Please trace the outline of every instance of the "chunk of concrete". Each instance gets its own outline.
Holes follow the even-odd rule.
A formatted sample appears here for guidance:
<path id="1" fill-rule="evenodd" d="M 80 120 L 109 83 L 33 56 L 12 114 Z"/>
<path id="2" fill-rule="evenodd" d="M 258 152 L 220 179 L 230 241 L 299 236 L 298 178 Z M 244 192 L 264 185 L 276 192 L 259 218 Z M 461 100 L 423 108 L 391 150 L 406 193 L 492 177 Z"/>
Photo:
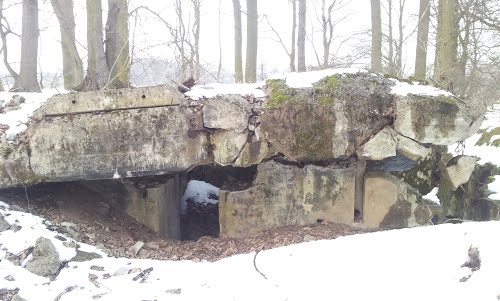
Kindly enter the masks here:
<path id="1" fill-rule="evenodd" d="M 252 113 L 250 104 L 240 95 L 222 95 L 210 99 L 206 102 L 203 108 L 203 119 L 205 127 L 217 129 L 233 130 L 240 134 L 248 128 L 248 121 Z"/>
<path id="2" fill-rule="evenodd" d="M 396 133 L 393 129 L 389 127 L 385 127 L 367 142 L 357 149 L 357 153 L 360 158 L 367 160 L 383 160 L 383 159 L 396 156 L 396 150 L 397 146 Z"/>
<path id="3" fill-rule="evenodd" d="M 230 131 L 222 130 L 214 133 L 211 138 L 211 141 L 214 146 L 213 155 L 214 153 L 214 161 L 219 164 L 224 166 L 228 165 L 232 165 L 237 159 L 242 151 L 244 146 L 247 141 L 247 132 L 245 131 L 242 133 L 238 133 L 234 131 Z"/>
<path id="4" fill-rule="evenodd" d="M 26 269 L 32 273 L 44 277 L 48 277 L 56 275 L 62 263 L 59 258 L 59 256 L 54 245 L 50 240 L 46 238 L 41 237 L 37 239 L 33 252 L 33 259 L 26 264 Z"/>
<path id="5" fill-rule="evenodd" d="M 404 136 L 422 143 L 431 143 L 437 145 L 449 145 L 464 140 L 476 133 L 480 126 L 484 117 L 483 112 L 478 108 L 474 108 L 450 96 L 435 96 L 410 95 L 406 96 L 396 96 L 396 100 L 394 129 Z"/>
<path id="6" fill-rule="evenodd" d="M 449 183 L 449 187 L 452 191 L 456 191 L 458 187 L 468 182 L 474 170 L 478 158 L 470 156 L 456 156 L 449 161 L 443 171 L 443 176 L 448 183 Z"/>
<path id="7" fill-rule="evenodd" d="M 416 205 L 417 198 L 413 192 L 413 189 L 409 189 L 408 185 L 400 179 L 395 176 L 379 172 L 370 172 L 365 177 L 365 185 L 363 213 L 363 224 L 372 228 L 401 228 L 419 225 L 422 219 L 422 209 Z M 415 211 L 417 208 L 418 219 L 415 216 Z"/>
<path id="8" fill-rule="evenodd" d="M 251 188 L 241 191 L 220 191 L 219 208 L 220 234 L 239 238 L 247 236 L 262 230 L 278 226 L 311 224 L 320 220 L 328 222 L 352 223 L 354 218 L 355 167 L 341 168 L 321 167 L 308 165 L 303 168 L 284 165 L 270 161 L 259 165 L 257 176 Z"/>
<path id="9" fill-rule="evenodd" d="M 408 158 L 412 160 L 417 161 L 423 158 L 426 158 L 430 153 L 430 148 L 425 147 L 419 143 L 413 140 L 398 134 L 397 135 L 397 151 L 398 151 Z"/>

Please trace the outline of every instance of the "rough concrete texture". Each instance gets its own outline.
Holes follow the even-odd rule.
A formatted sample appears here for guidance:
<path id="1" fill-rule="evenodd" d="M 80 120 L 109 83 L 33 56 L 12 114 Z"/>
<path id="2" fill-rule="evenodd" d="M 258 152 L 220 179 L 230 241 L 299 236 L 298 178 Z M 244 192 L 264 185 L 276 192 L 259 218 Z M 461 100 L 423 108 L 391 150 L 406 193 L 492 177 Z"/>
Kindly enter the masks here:
<path id="1" fill-rule="evenodd" d="M 363 220 L 363 224 L 369 227 L 376 228 L 400 228 L 419 225 L 422 221 L 422 210 L 420 207 L 416 213 L 414 212 L 418 207 L 416 204 L 417 198 L 405 182 L 395 176 L 379 172 L 370 172 L 365 175 Z M 430 210 L 428 214 L 430 218 Z M 417 214 L 418 218 L 414 215 Z"/>
<path id="2" fill-rule="evenodd" d="M 352 223 L 354 210 L 355 178 L 355 167 L 345 168 L 340 169 L 308 165 L 302 168 L 293 166 L 289 166 L 269 161 L 258 166 L 258 174 L 251 188 L 241 191 L 221 191 L 219 195 L 219 208 L 220 234 L 232 237 L 243 237 L 261 230 L 277 226 L 306 224 L 321 221 L 344 223 Z"/>
<path id="3" fill-rule="evenodd" d="M 202 133 L 188 134 L 189 127 L 186 117 L 189 109 L 182 107 L 163 107 L 149 109 L 145 112 L 137 112 L 133 110 L 122 111 L 99 115 L 80 115 L 41 121 L 35 126 L 29 128 L 28 133 L 30 137 L 31 157 L 31 169 L 37 176 L 65 180 L 142 176 L 150 174 L 160 174 L 166 171 L 182 171 L 206 159 L 208 153 L 206 149 L 206 135 Z"/>
<path id="4" fill-rule="evenodd" d="M 37 239 L 33 252 L 33 259 L 26 264 L 26 269 L 32 273 L 44 277 L 54 276 L 59 270 L 59 268 L 62 263 L 59 259 L 59 256 L 56 249 L 52 242 L 48 239 L 41 237 Z"/>
<path id="5" fill-rule="evenodd" d="M 426 158 L 430 153 L 430 148 L 427 148 L 417 142 L 413 140 L 403 136 L 396 133 L 397 145 L 397 151 L 398 151 L 408 158 L 412 160 L 417 161 L 423 158 Z"/>
<path id="6" fill-rule="evenodd" d="M 72 93 L 57 95 L 49 99 L 40 109 L 35 112 L 34 117 L 38 119 L 42 117 L 46 114 L 55 114 L 117 109 L 154 106 L 169 105 L 180 105 L 186 102 L 182 94 L 176 88 L 167 86 L 154 86 L 150 87 L 119 89 L 115 89 L 94 91 L 77 93 Z"/>
<path id="7" fill-rule="evenodd" d="M 313 86 L 312 91 L 303 91 L 299 93 L 294 89 L 282 87 L 277 91 L 271 91 L 268 102 L 273 104 L 266 109 L 261 117 L 263 134 L 276 150 L 296 160 L 312 161 L 350 157 L 358 147 L 368 141 L 371 136 L 377 133 L 392 122 L 391 114 L 393 106 L 393 99 L 389 92 L 392 83 L 381 76 L 365 74 L 344 76 L 331 76 L 320 81 Z M 289 94 L 281 95 L 279 91 L 284 91 Z"/>
<path id="8" fill-rule="evenodd" d="M 242 133 L 238 133 L 233 131 L 228 131 L 222 130 L 215 133 L 210 137 L 213 147 L 214 161 L 218 164 L 225 166 L 226 165 L 234 165 L 234 163 L 240 155 L 244 146 L 247 141 L 248 135 L 246 131 Z"/>
<path id="9" fill-rule="evenodd" d="M 447 165 L 442 171 L 442 175 L 447 182 L 448 180 L 448 187 L 453 191 L 457 190 L 458 187 L 468 182 L 475 168 L 475 165 L 478 159 L 477 157 L 467 156 L 457 156 L 448 161 Z"/>
<path id="10" fill-rule="evenodd" d="M 449 145 L 464 140 L 476 133 L 482 122 L 484 115 L 481 110 L 470 107 L 461 101 L 452 97 L 442 96 L 431 97 L 425 96 L 410 95 L 404 97 L 399 95 L 396 99 L 394 129 L 402 135 L 422 143 L 430 143 L 438 145 Z"/>
<path id="11" fill-rule="evenodd" d="M 206 102 L 203 108 L 203 116 L 204 125 L 209 128 L 229 130 L 233 130 L 240 134 L 248 128 L 248 121 L 251 114 L 252 113 L 250 104 L 240 95 L 221 95 L 210 99 Z"/>
<path id="12" fill-rule="evenodd" d="M 396 133 L 391 127 L 386 127 L 376 134 L 366 143 L 361 146 L 357 149 L 357 153 L 360 158 L 367 160 L 383 160 L 383 159 L 396 156 L 396 150 L 397 146 Z"/>

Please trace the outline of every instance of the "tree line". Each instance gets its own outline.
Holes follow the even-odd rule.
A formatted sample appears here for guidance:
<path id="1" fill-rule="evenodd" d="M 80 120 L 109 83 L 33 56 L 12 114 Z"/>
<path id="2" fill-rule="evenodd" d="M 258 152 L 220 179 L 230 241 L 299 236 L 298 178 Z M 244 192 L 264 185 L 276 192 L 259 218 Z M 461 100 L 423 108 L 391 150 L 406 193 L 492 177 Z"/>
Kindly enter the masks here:
<path id="1" fill-rule="evenodd" d="M 416 80 L 427 80 L 434 84 L 449 90 L 464 98 L 477 96 L 495 98 L 500 97 L 496 87 L 500 73 L 500 3 L 495 0 L 421 0 L 417 17 L 417 26 L 410 35 L 407 27 L 407 0 L 362 0 L 371 6 L 371 28 L 368 34 L 354 33 L 341 41 L 336 34 L 337 26 L 349 16 L 340 13 L 352 0 L 282 0 L 291 10 L 291 15 L 278 21 L 287 22 L 292 36 L 285 38 L 272 26 L 274 21 L 258 9 L 259 0 L 246 0 L 244 8 L 239 0 L 232 0 L 232 10 L 234 26 L 234 81 L 252 83 L 259 79 L 258 51 L 260 35 L 263 27 L 267 28 L 289 59 L 289 71 L 303 72 L 309 70 L 353 65 L 364 60 L 368 63 L 365 67 L 373 71 L 396 77 L 409 76 L 405 73 L 404 48 L 410 38 L 416 38 L 414 73 L 410 76 Z M 129 87 L 134 45 L 130 40 L 129 22 L 140 13 L 148 14 L 160 22 L 167 29 L 171 39 L 167 46 L 174 50 L 179 83 L 191 77 L 195 82 L 208 71 L 200 58 L 200 38 L 203 30 L 201 8 L 204 4 L 215 9 L 216 5 L 204 3 L 200 0 L 173 0 L 173 12 L 167 17 L 144 5 L 140 5 L 129 11 L 128 0 L 107 0 L 108 9 L 106 23 L 102 22 L 102 0 L 86 0 L 87 38 L 86 70 L 78 52 L 75 34 L 74 0 L 50 0 L 51 5 L 59 23 L 61 40 L 64 88 L 78 91 Z M 0 33 L 3 61 L 10 75 L 15 81 L 12 91 L 40 91 L 37 75 L 37 56 L 39 39 L 38 0 L 22 0 L 21 60 L 18 73 L 9 63 L 7 37 L 13 32 L 4 13 L 4 0 L 0 0 Z M 364 37 L 355 52 L 341 64 L 333 47 L 334 41 L 339 45 L 354 38 L 355 34 Z M 428 49 L 431 44 L 436 49 L 434 62 L 428 62 Z M 222 67 L 222 56 L 214 76 L 213 80 L 219 80 Z M 223 0 L 219 0 L 219 36 L 220 32 L 220 7 Z M 313 40 L 316 35 L 321 37 L 320 43 Z M 310 57 L 315 57 L 315 61 L 305 62 Z M 246 41 L 245 58 L 243 54 L 244 41 Z M 362 43 L 371 40 L 369 47 Z M 219 49 L 223 46 L 219 37 Z M 244 36 L 243 27 L 244 21 L 246 30 Z M 306 51 L 315 54 L 307 56 Z"/>

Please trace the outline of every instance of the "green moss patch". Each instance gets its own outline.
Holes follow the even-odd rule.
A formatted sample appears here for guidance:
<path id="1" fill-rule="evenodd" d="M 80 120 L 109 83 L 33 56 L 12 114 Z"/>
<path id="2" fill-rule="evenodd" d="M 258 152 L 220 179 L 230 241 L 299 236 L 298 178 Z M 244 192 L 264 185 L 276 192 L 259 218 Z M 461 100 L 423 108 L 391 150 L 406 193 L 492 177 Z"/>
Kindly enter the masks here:
<path id="1" fill-rule="evenodd" d="M 265 81 L 269 91 L 269 98 L 267 102 L 267 107 L 272 108 L 278 107 L 292 100 L 292 97 L 295 93 L 294 89 L 291 88 L 286 85 L 285 80 L 279 79 L 272 79 Z"/>
<path id="2" fill-rule="evenodd" d="M 334 103 L 336 91 L 338 90 L 340 84 L 340 80 L 338 76 L 332 75 L 333 76 L 328 76 L 324 78 L 318 82 L 314 84 L 314 90 L 318 103 L 323 106 L 332 106 Z"/>
<path id="3" fill-rule="evenodd" d="M 500 139 L 496 139 L 493 141 L 491 141 L 492 137 L 496 135 L 500 135 L 500 126 L 489 131 L 483 130 L 482 134 L 480 138 L 476 143 L 477 146 L 483 145 L 494 146 L 500 146 Z"/>

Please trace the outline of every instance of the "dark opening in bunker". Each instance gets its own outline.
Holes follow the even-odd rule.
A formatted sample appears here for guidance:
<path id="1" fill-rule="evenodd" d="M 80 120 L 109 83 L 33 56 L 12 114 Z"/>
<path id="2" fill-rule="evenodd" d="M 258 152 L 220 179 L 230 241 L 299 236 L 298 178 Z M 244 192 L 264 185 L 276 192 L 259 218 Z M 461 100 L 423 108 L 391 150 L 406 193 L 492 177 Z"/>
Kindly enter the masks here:
<path id="1" fill-rule="evenodd" d="M 257 168 L 255 166 L 244 168 L 224 166 L 203 165 L 196 167 L 189 172 L 187 178 L 188 181 L 186 190 L 181 200 L 181 215 L 180 219 L 181 227 L 181 240 L 196 240 L 204 236 L 219 237 L 219 189 L 234 191 L 243 190 L 250 187 L 255 177 Z"/>

